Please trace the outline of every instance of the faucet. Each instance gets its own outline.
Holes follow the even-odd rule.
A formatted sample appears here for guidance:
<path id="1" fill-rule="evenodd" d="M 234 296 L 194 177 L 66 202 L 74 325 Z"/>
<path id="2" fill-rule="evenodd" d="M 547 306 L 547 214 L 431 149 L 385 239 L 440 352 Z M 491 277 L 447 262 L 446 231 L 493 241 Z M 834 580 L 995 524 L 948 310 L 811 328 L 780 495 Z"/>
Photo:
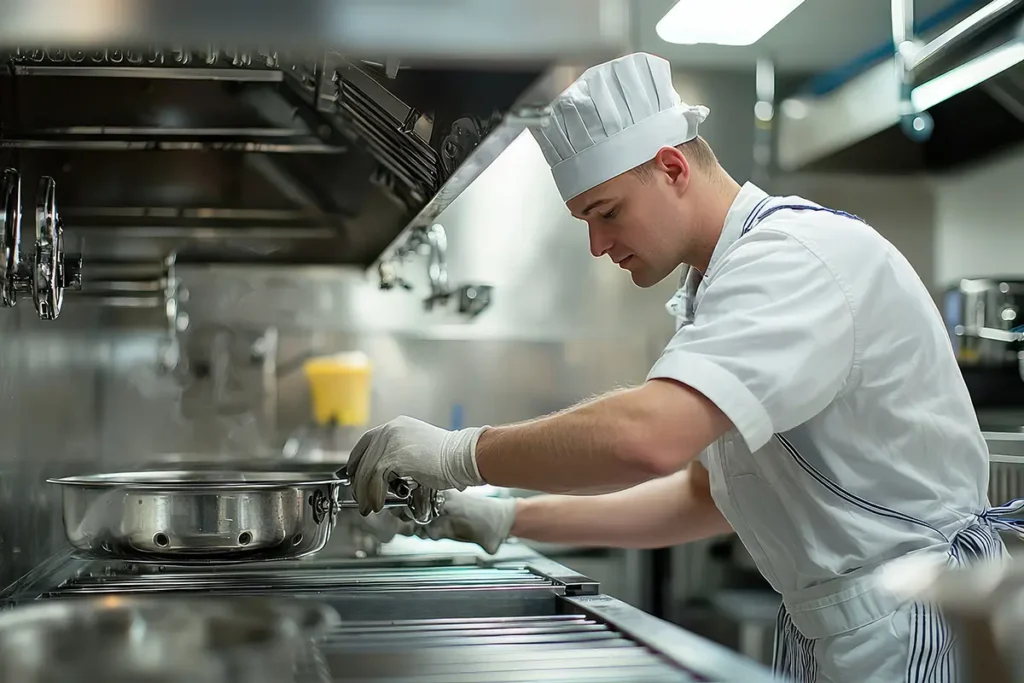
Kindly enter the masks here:
<path id="1" fill-rule="evenodd" d="M 412 290 L 412 285 L 398 274 L 398 265 L 412 254 L 425 254 L 427 258 L 427 274 L 430 287 L 429 296 L 423 300 L 426 310 L 431 311 L 439 304 L 444 306 L 454 297 L 457 303 L 456 310 L 463 316 L 474 318 L 491 304 L 493 288 L 489 285 L 466 283 L 454 288 L 449 285 L 447 262 L 447 236 L 444 227 L 439 224 L 433 224 L 429 228 L 419 227 L 413 229 L 403 243 L 396 248 L 390 258 L 377 263 L 381 289 L 389 290 L 398 287 L 408 290 Z"/>
<path id="2" fill-rule="evenodd" d="M 427 228 L 419 227 L 414 229 L 403 243 L 394 251 L 393 259 L 401 262 L 411 255 L 427 250 L 427 272 L 430 289 L 430 294 L 424 301 L 425 308 L 429 311 L 437 304 L 445 304 L 453 293 L 448 284 L 447 253 L 447 236 L 444 227 L 439 224 L 434 224 Z M 410 285 L 398 276 L 392 263 L 381 262 L 378 267 L 382 289 L 391 289 L 396 285 L 411 290 Z"/>

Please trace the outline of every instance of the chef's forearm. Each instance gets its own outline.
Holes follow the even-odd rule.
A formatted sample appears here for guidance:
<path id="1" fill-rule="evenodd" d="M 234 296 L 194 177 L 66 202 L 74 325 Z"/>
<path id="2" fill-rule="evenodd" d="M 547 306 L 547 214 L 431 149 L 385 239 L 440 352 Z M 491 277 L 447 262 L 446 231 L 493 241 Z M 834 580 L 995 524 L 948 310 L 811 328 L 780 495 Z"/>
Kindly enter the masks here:
<path id="1" fill-rule="evenodd" d="M 492 485 L 553 493 L 614 491 L 651 479 L 659 475 L 642 455 L 642 443 L 639 437 L 641 417 L 633 405 L 632 394 L 638 390 L 630 389 L 609 394 L 566 411 L 527 422 L 488 429 L 479 438 L 476 451 L 478 468 L 485 481 Z"/>
<path id="2" fill-rule="evenodd" d="M 476 446 L 476 461 L 481 477 L 490 485 L 554 493 L 595 493 L 621 490 L 649 480 L 669 475 L 683 468 L 730 424 L 703 396 L 685 387 L 655 380 L 641 387 L 614 392 L 566 411 L 524 423 L 492 428 L 483 432 Z"/>
<path id="3" fill-rule="evenodd" d="M 544 495 L 517 501 L 516 515 L 512 531 L 512 536 L 543 542 L 595 547 L 654 548 L 671 546 L 729 532 L 731 528 L 713 502 L 707 482 L 707 473 L 697 462 L 688 468 L 671 476 L 644 483 L 624 491 L 598 496 L 578 496 Z"/>

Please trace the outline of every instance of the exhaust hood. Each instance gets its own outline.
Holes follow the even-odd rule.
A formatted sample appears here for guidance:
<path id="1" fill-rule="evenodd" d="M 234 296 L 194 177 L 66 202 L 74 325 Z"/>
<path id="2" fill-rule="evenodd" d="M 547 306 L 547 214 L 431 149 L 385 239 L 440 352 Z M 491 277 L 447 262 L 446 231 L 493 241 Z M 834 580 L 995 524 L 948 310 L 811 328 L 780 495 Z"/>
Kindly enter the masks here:
<path id="1" fill-rule="evenodd" d="M 0 0 L 6 14 L 0 33 L 6 67 L 0 75 L 0 168 L 17 169 L 30 207 L 38 178 L 52 178 L 68 251 L 83 254 L 86 281 L 91 263 L 161 262 L 172 254 L 178 263 L 260 263 L 370 266 L 406 232 L 426 228 L 586 66 L 626 51 L 629 29 L 628 0 L 555 0 L 410 2 L 406 0 L 350 0 L 273 3 L 140 0 L 112 5 L 107 0 Z"/>
<path id="2" fill-rule="evenodd" d="M 895 172 L 940 171 L 979 161 L 999 150 L 1024 141 L 1024 3 L 1020 0 L 995 0 L 978 8 L 976 3 L 973 11 L 926 43 L 913 40 L 912 0 L 894 0 L 894 45 L 903 45 L 895 54 L 829 92 L 815 95 L 799 92 L 784 100 L 778 110 L 777 163 L 782 170 L 817 170 L 843 172 Z"/>

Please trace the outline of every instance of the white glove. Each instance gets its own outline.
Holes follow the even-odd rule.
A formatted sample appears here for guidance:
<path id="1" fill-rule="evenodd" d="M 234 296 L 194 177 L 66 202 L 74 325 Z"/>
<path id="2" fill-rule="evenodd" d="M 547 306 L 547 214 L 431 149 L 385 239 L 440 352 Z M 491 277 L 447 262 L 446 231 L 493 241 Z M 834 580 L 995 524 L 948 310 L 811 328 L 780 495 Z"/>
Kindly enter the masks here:
<path id="1" fill-rule="evenodd" d="M 454 491 L 445 491 L 445 502 L 440 516 L 428 524 L 420 526 L 410 522 L 403 522 L 397 533 L 435 540 L 445 539 L 476 543 L 489 553 L 493 555 L 508 537 L 515 518 L 516 499 L 510 498 L 496 498 Z M 395 510 L 395 515 L 402 515 L 401 510 Z"/>
<path id="2" fill-rule="evenodd" d="M 347 471 L 351 479 L 352 493 L 363 515 L 382 510 L 390 480 L 394 476 L 411 478 L 422 486 L 438 490 L 455 489 L 461 490 L 486 483 L 480 476 L 476 463 L 476 446 L 479 436 L 487 427 L 449 431 L 409 417 L 403 416 L 365 433 L 353 448 L 349 456 Z"/>
<path id="3" fill-rule="evenodd" d="M 416 524 L 392 514 L 384 513 L 376 513 L 361 518 L 363 527 L 368 532 L 381 543 L 388 543 L 397 535 L 412 535 Z"/>

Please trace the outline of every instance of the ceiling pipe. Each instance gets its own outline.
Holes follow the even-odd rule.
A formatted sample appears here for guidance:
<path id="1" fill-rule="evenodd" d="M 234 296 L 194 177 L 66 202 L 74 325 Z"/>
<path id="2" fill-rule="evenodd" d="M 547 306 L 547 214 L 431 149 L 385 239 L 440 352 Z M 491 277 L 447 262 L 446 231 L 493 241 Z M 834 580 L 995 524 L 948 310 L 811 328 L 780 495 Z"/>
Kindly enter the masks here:
<path id="1" fill-rule="evenodd" d="M 915 55 L 921 50 L 920 44 L 915 40 L 914 23 L 914 0 L 892 0 L 891 5 L 893 41 L 895 48 L 894 65 L 899 96 L 900 127 L 909 138 L 917 142 L 927 141 L 931 136 L 934 129 L 934 122 L 930 114 L 918 110 L 912 96 L 914 86 L 911 65 Z"/>
<path id="2" fill-rule="evenodd" d="M 755 88 L 757 100 L 754 106 L 755 131 L 754 136 L 752 181 L 759 186 L 766 187 L 769 182 L 773 158 L 776 81 L 774 63 L 770 58 L 761 58 L 756 62 L 755 81 Z"/>
<path id="3" fill-rule="evenodd" d="M 907 60 L 907 66 L 912 75 L 927 67 L 956 47 L 969 40 L 1004 17 L 1012 11 L 1024 5 L 1024 0 L 993 0 L 926 44 L 915 50 L 914 54 Z M 912 9 L 913 0 L 902 0 Z"/>

